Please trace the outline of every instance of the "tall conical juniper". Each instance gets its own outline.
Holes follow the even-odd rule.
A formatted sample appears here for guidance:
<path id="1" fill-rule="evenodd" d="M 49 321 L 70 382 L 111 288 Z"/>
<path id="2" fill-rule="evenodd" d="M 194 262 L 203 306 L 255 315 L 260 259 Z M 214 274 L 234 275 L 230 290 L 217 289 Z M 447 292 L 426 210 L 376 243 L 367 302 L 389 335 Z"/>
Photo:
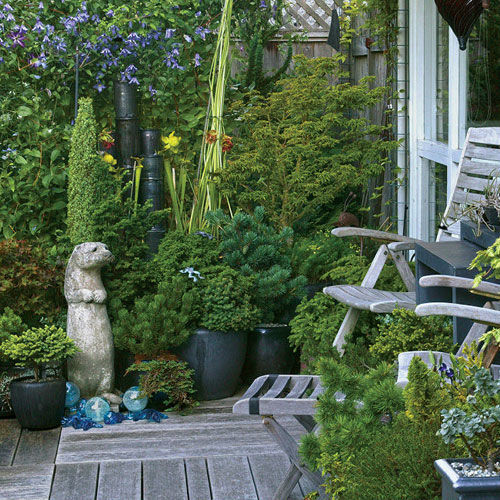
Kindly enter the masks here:
<path id="1" fill-rule="evenodd" d="M 99 186 L 100 178 L 108 173 L 106 166 L 97 152 L 97 126 L 92 104 L 92 98 L 80 98 L 78 115 L 72 132 L 68 171 L 68 195 L 67 218 L 68 235 L 72 244 L 76 245 L 86 241 L 96 241 L 95 231 L 96 225 L 95 217 L 96 209 L 99 199 Z"/>

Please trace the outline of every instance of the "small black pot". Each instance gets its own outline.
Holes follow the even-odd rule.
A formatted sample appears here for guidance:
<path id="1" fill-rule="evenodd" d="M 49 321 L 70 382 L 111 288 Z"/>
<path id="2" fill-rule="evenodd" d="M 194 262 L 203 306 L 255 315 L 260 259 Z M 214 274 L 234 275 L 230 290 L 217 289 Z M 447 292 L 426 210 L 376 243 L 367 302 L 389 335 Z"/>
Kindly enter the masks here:
<path id="1" fill-rule="evenodd" d="M 140 148 L 139 135 L 139 124 L 137 119 L 124 119 L 116 121 L 117 136 L 116 143 L 116 147 L 118 164 L 122 166 L 129 165 L 134 165 L 134 158 L 139 157 Z"/>
<path id="2" fill-rule="evenodd" d="M 196 397 L 200 400 L 211 400 L 220 399 L 232 396 L 238 387 L 239 379 L 244 361 L 247 344 L 247 333 L 240 332 L 236 333 L 231 332 L 227 333 L 210 331 L 201 327 L 195 331 L 188 341 L 172 351 L 189 364 L 194 371 L 194 381 L 197 392 Z"/>
<path id="3" fill-rule="evenodd" d="M 460 477 L 455 471 L 450 464 L 451 462 L 472 463 L 472 459 L 441 459 L 435 461 L 434 464 L 436 469 L 442 477 L 442 500 L 496 500 L 500 499 L 500 477 L 474 478 Z"/>
<path id="4" fill-rule="evenodd" d="M 41 429 L 50 429 L 61 425 L 61 419 L 64 415 L 64 407 L 66 392 L 66 384 L 65 380 L 60 379 L 37 382 L 31 381 L 27 379 L 19 379 L 11 382 L 11 403 L 18 421 L 21 427 L 34 430 Z"/>
<path id="5" fill-rule="evenodd" d="M 268 374 L 289 374 L 296 363 L 296 356 L 289 343 L 288 337 L 290 333 L 290 327 L 287 325 L 278 325 L 274 326 L 263 326 L 257 327 L 248 335 L 248 344 L 245 364 L 243 370 L 242 377 L 245 382 L 250 382 L 261 375 Z"/>

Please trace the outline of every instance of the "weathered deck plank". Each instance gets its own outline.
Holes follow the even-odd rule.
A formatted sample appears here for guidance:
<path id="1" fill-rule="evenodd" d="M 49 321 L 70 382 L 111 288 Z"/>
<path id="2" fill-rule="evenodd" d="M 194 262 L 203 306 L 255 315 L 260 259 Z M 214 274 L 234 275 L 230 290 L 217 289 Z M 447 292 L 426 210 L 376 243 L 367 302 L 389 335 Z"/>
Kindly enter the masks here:
<path id="1" fill-rule="evenodd" d="M 189 500 L 211 500 L 211 493 L 207 468 L 206 459 L 202 457 L 197 457 L 195 458 L 189 458 L 185 459 L 186 476 L 189 495 Z"/>
<path id="2" fill-rule="evenodd" d="M 168 459 L 166 460 L 152 460 L 143 462 L 143 500 L 188 500 L 184 460 L 180 459 Z"/>
<path id="3" fill-rule="evenodd" d="M 15 453 L 21 433 L 21 429 L 16 420 L 2 420 L 0 423 L 0 466 L 7 466 L 12 465 Z"/>
<path id="4" fill-rule="evenodd" d="M 255 488 L 247 456 L 219 456 L 207 458 L 207 463 L 212 493 L 213 500 L 226 500 L 230 499 L 247 500 L 259 500 Z"/>
<path id="5" fill-rule="evenodd" d="M 78 498 L 78 500 L 94 500 L 95 498 L 99 464 L 88 462 L 87 463 L 71 464 L 61 464 L 56 467 L 50 495 L 50 500 L 65 500 Z"/>
<path id="6" fill-rule="evenodd" d="M 248 457 L 257 493 L 259 500 L 271 500 L 274 494 L 285 475 L 290 464 L 290 462 L 284 453 L 276 453 L 275 454 L 259 455 L 253 455 Z M 304 495 L 298 485 L 289 497 L 290 500 L 302 500 Z"/>
<path id="7" fill-rule="evenodd" d="M 259 418 L 219 414 L 211 416 L 209 420 L 198 421 L 191 416 L 184 421 L 167 420 L 159 424 L 151 423 L 147 424 L 127 423 L 102 429 L 92 429 L 84 433 L 63 428 L 56 463 L 72 463 L 90 461 L 122 460 L 126 457 L 142 460 L 169 458 L 207 457 L 225 454 L 232 455 L 248 455 L 264 453 L 275 453 L 281 451 L 275 442 L 267 433 Z M 292 426 L 292 435 L 298 436 L 305 431 L 295 420 L 288 419 L 286 424 Z"/>
<path id="8" fill-rule="evenodd" d="M 20 438 L 16 453 L 12 464 L 17 465 L 41 464 L 48 463 L 53 464 L 56 456 L 61 431 L 60 428 L 46 430 L 32 431 L 23 428 Z"/>
<path id="9" fill-rule="evenodd" d="M 0 467 L 0 500 L 44 500 L 49 498 L 54 466 L 51 464 L 44 464 L 40 465 L 29 465 Z"/>
<path id="10" fill-rule="evenodd" d="M 117 462 L 105 462 L 100 465 L 98 482 L 96 500 L 119 500 L 123 499 L 132 500 L 141 500 L 142 491 L 141 482 L 142 465 L 140 461 L 125 461 Z"/>

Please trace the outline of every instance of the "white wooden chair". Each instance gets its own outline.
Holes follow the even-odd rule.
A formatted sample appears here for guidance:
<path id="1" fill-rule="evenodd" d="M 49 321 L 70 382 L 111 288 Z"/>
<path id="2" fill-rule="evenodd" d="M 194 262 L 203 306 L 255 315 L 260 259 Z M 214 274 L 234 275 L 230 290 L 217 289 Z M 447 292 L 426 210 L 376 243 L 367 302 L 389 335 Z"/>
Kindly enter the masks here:
<path id="1" fill-rule="evenodd" d="M 342 354 L 346 336 L 354 329 L 362 309 L 377 313 L 390 313 L 397 307 L 411 309 L 416 308 L 415 278 L 404 256 L 404 251 L 414 249 L 419 240 L 391 233 L 360 228 L 335 228 L 331 233 L 339 237 L 352 236 L 366 237 L 384 241 L 375 256 L 360 286 L 348 285 L 338 285 L 324 288 L 323 292 L 350 307 L 337 334 L 333 344 Z M 492 178 L 500 178 L 500 128 L 489 127 L 487 128 L 469 128 L 459 165 L 459 169 L 453 193 L 444 213 L 441 227 L 437 236 L 437 241 L 444 241 L 459 238 L 459 221 L 467 207 L 479 205 L 485 199 L 484 190 Z M 408 292 L 392 292 L 375 289 L 375 285 L 388 258 L 393 260 Z"/>
<path id="2" fill-rule="evenodd" d="M 418 316 L 443 315 L 451 316 L 473 320 L 474 322 L 467 335 L 455 355 L 462 356 L 464 347 L 478 341 L 490 327 L 500 328 L 500 284 L 482 282 L 478 287 L 473 288 L 473 279 L 441 275 L 429 275 L 421 278 L 419 282 L 420 286 L 427 287 L 437 286 L 442 287 L 451 287 L 465 289 L 485 296 L 495 300 L 487 301 L 483 307 L 458 304 L 436 302 L 421 304 L 416 307 L 415 312 Z M 397 385 L 404 387 L 408 381 L 408 371 L 411 360 L 417 355 L 431 368 L 433 361 L 429 351 L 411 351 L 398 354 L 398 372 Z M 484 366 L 491 369 L 495 378 L 500 378 L 500 365 L 492 365 L 493 360 L 498 350 L 498 346 L 492 345 L 485 349 Z M 432 351 L 435 360 L 440 359 L 449 366 L 451 362 L 450 353 Z"/>

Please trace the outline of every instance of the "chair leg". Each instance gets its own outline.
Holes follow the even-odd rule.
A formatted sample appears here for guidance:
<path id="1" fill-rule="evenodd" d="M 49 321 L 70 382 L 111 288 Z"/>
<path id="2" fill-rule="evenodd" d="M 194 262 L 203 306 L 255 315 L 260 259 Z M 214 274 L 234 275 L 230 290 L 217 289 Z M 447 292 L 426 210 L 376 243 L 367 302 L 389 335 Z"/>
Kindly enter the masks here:
<path id="1" fill-rule="evenodd" d="M 284 500 L 288 499 L 291 494 L 302 476 L 302 472 L 293 464 L 291 464 L 284 478 L 278 487 L 273 497 L 273 500 Z"/>
<path id="2" fill-rule="evenodd" d="M 340 327 L 333 343 L 333 347 L 337 348 L 337 349 L 342 356 L 345 350 L 343 346 L 344 346 L 345 342 L 345 337 L 354 330 L 355 327 L 360 315 L 360 310 L 351 307 L 347 312 L 342 324 Z"/>
<path id="3" fill-rule="evenodd" d="M 266 428 L 291 461 L 293 466 L 312 483 L 316 488 L 317 486 L 321 498 L 326 498 L 323 488 L 320 486 L 324 483 L 324 479 L 319 471 L 312 471 L 304 465 L 303 465 L 298 452 L 298 444 L 292 436 L 271 416 L 267 416 L 263 418 L 263 422 Z M 290 482 L 290 487 L 292 483 L 291 478 L 296 479 L 289 469 L 287 476 Z M 300 477 L 300 475 L 293 486 L 294 488 Z"/>

